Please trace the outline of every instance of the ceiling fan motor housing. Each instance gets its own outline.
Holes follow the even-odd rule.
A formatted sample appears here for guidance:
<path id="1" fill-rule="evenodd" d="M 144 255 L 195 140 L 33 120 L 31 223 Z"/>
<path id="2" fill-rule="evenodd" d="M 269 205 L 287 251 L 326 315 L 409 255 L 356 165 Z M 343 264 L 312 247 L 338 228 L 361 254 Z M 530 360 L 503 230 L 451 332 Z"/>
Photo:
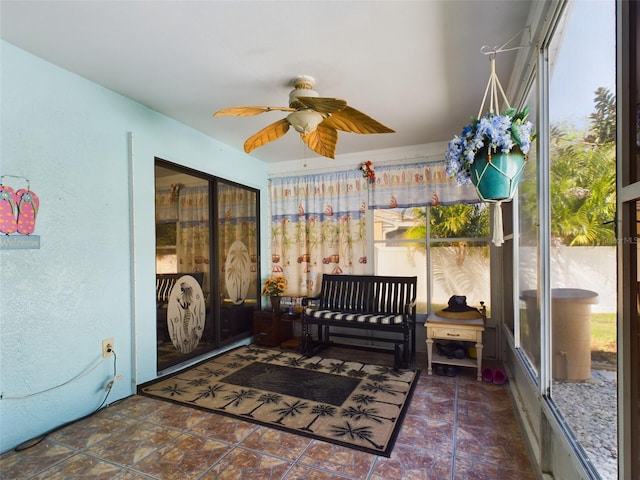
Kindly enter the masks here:
<path id="1" fill-rule="evenodd" d="M 319 94 L 314 90 L 313 90 L 315 83 L 314 79 L 309 76 L 298 76 L 293 79 L 294 90 L 291 91 L 289 95 L 289 106 L 292 108 L 299 108 L 304 106 L 297 101 L 298 97 L 319 97 Z"/>

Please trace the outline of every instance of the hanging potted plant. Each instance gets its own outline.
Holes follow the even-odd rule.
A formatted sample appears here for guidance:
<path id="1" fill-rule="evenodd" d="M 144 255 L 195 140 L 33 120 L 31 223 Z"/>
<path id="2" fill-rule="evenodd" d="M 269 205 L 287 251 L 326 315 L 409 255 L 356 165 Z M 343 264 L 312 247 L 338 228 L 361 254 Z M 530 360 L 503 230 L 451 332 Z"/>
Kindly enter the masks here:
<path id="1" fill-rule="evenodd" d="M 532 134 L 532 123 L 526 120 L 528 115 L 528 106 L 517 112 L 514 108 L 509 108 L 499 115 L 489 112 L 480 118 L 473 118 L 471 124 L 464 127 L 460 135 L 456 135 L 449 143 L 445 157 L 447 174 L 461 184 L 471 183 L 475 186 L 479 196 L 484 201 L 511 200 L 522 172 L 531 146 Z"/>
<path id="2" fill-rule="evenodd" d="M 501 203 L 512 199 L 527 159 L 534 136 L 532 132 L 533 125 L 527 119 L 529 109 L 525 106 L 522 110 L 518 111 L 510 106 L 497 76 L 495 65 L 495 54 L 504 50 L 505 45 L 499 49 L 487 52 L 490 57 L 490 75 L 478 116 L 449 142 L 445 157 L 447 174 L 456 180 L 458 184 L 473 184 L 481 201 L 494 203 L 493 243 L 497 246 L 504 244 Z M 500 114 L 498 92 L 501 93 L 505 108 Z M 488 112 L 483 114 L 488 92 L 490 93 Z"/>

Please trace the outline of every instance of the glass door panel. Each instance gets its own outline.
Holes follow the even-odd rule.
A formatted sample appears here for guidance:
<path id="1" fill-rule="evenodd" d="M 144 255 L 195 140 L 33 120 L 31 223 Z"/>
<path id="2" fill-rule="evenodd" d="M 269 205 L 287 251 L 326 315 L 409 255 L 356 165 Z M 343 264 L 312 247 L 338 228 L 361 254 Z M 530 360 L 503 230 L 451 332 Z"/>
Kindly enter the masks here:
<path id="1" fill-rule="evenodd" d="M 155 171 L 156 185 L 156 262 L 157 366 L 158 372 L 215 349 L 215 329 L 210 302 L 210 277 L 209 192 L 208 181 L 167 165 L 156 163 Z"/>
<path id="2" fill-rule="evenodd" d="M 155 169 L 156 191 L 156 243 L 157 369 L 159 373 L 206 354 L 228 344 L 251 336 L 253 311 L 259 308 L 259 267 L 258 191 L 157 159 Z"/>
<path id="3" fill-rule="evenodd" d="M 259 282 L 259 254 L 258 241 L 259 235 L 257 219 L 257 191 L 228 182 L 217 181 L 217 220 L 218 224 L 217 247 L 219 258 L 218 290 L 220 301 L 220 338 L 223 344 L 252 331 L 253 311 L 260 309 Z"/>
<path id="4" fill-rule="evenodd" d="M 617 351 L 617 247 L 615 231 L 616 207 L 616 135 L 615 4 L 611 2 L 576 2 L 568 13 L 562 36 L 557 34 L 550 50 L 555 52 L 549 94 L 550 137 L 549 142 L 550 230 L 547 237 L 550 247 L 550 348 L 548 352 L 550 365 L 551 397 L 576 442 L 575 450 L 585 465 L 595 468 L 602 478 L 617 478 L 617 444 L 615 425 L 617 421 L 616 387 Z M 586 425 L 602 424 L 597 446 Z M 592 62 L 580 61 L 585 50 L 591 52 Z"/>
<path id="5" fill-rule="evenodd" d="M 518 253 L 517 268 L 520 304 L 518 325 L 519 331 L 519 345 L 525 357 L 536 374 L 540 372 L 541 351 L 541 341 L 540 336 L 541 326 L 538 289 L 539 241 L 539 215 L 538 156 L 535 142 L 532 145 L 516 198 L 518 215 L 518 235 L 514 240 L 517 244 Z M 529 116 L 531 122 L 536 124 L 536 111 L 533 107 Z M 531 98 L 527 104 L 532 107 L 538 104 Z M 515 324 L 508 325 L 515 330 Z"/>

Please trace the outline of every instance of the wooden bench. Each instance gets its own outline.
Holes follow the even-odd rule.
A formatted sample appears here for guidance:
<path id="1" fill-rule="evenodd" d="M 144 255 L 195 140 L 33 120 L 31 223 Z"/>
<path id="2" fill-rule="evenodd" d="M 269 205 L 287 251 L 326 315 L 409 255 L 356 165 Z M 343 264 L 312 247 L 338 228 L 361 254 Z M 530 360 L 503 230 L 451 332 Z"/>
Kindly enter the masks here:
<path id="1" fill-rule="evenodd" d="M 390 349 L 382 349 L 331 341 L 332 337 L 339 337 L 390 343 L 394 343 L 394 368 L 409 368 L 415 356 L 416 344 L 415 338 L 417 277 L 346 275 L 323 274 L 320 295 L 306 299 L 301 319 L 302 333 L 302 350 L 305 355 L 312 356 L 322 346 L 336 345 L 390 352 Z M 354 329 L 362 331 L 387 332 L 383 335 L 371 336 L 349 332 Z M 311 329 L 312 325 L 317 325 L 317 335 L 315 339 Z M 340 331 L 331 330 L 334 327 L 340 327 Z"/>

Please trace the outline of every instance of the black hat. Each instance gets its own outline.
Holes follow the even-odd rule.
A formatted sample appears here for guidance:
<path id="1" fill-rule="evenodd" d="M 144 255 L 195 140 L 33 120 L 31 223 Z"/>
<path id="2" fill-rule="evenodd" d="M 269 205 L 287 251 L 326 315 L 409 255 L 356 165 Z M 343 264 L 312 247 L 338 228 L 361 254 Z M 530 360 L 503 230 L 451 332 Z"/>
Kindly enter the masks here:
<path id="1" fill-rule="evenodd" d="M 452 312 L 458 312 L 477 311 L 477 308 L 469 307 L 466 302 L 466 296 L 455 295 L 450 297 L 447 308 L 443 309 L 443 311 Z"/>

